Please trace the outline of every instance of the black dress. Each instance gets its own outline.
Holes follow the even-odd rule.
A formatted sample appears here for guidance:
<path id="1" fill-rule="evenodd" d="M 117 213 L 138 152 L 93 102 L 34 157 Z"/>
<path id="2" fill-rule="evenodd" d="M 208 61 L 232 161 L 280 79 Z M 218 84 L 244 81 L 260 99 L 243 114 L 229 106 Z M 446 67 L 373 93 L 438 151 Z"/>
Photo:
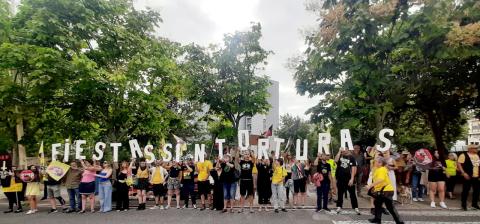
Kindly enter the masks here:
<path id="1" fill-rule="evenodd" d="M 258 203 L 261 204 L 269 204 L 269 200 L 272 194 L 271 189 L 271 182 L 272 170 L 270 165 L 260 164 L 262 163 L 257 163 L 257 168 L 258 172 L 257 183 Z"/>
<path id="2" fill-rule="evenodd" d="M 215 169 L 210 172 L 210 174 L 214 180 L 214 184 L 213 203 L 213 208 L 216 210 L 223 210 L 224 206 L 223 193 L 223 182 L 221 182 L 220 177 Z"/>

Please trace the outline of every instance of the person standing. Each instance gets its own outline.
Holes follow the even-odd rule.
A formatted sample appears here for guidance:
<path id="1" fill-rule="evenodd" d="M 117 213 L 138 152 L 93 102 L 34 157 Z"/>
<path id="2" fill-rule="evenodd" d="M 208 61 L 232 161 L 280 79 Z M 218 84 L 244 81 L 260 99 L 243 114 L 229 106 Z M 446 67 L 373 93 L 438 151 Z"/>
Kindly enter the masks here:
<path id="1" fill-rule="evenodd" d="M 239 213 L 242 213 L 244 208 L 245 200 L 248 200 L 249 202 L 250 213 L 253 213 L 253 203 L 254 191 L 253 174 L 252 172 L 254 165 L 253 161 L 252 163 L 251 155 L 249 154 L 245 154 L 239 163 L 240 167 L 240 208 Z"/>
<path id="2" fill-rule="evenodd" d="M 170 208 L 171 203 L 173 194 L 175 193 L 176 204 L 177 204 L 176 208 L 180 210 L 180 185 L 182 174 L 182 169 L 179 162 L 172 162 L 174 163 L 168 166 L 167 167 L 169 177 L 167 183 L 167 190 L 168 188 L 167 195 L 168 193 L 167 202 L 167 206 L 164 208 L 166 209 Z"/>
<path id="3" fill-rule="evenodd" d="M 64 183 L 66 188 L 69 196 L 69 208 L 66 213 L 79 212 L 82 208 L 82 202 L 79 190 L 80 181 L 81 181 L 83 172 L 78 166 L 76 161 L 72 161 L 71 163 L 70 161 L 70 168 L 66 175 L 65 174 Z"/>
<path id="4" fill-rule="evenodd" d="M 283 184 L 287 175 L 287 171 L 283 166 L 283 159 L 280 158 L 275 160 L 273 167 L 272 184 L 271 183 L 272 193 L 272 201 L 275 213 L 279 213 L 279 209 L 280 207 L 283 212 L 288 212 L 285 208 L 285 198 L 284 188 Z"/>
<path id="5" fill-rule="evenodd" d="M 327 163 L 326 158 L 327 158 L 325 154 L 322 154 L 320 158 L 316 161 L 317 167 L 317 171 L 316 175 L 322 175 L 320 185 L 320 187 L 317 186 L 317 206 L 316 210 L 317 212 L 323 209 L 324 210 L 328 212 L 331 210 L 328 207 L 328 196 L 330 189 L 330 185 L 332 182 L 333 176 L 332 178 L 330 164 Z"/>
<path id="6" fill-rule="evenodd" d="M 103 168 L 100 173 L 95 176 L 99 178 L 99 188 L 98 193 L 99 191 L 100 208 L 100 212 L 104 213 L 109 212 L 112 210 L 112 187 L 111 178 L 113 171 L 111 165 L 108 161 L 104 161 L 103 164 Z"/>
<path id="7" fill-rule="evenodd" d="M 188 208 L 189 197 L 191 199 L 193 208 L 195 209 L 197 208 L 196 203 L 196 196 L 194 188 L 195 186 L 194 182 L 195 166 L 193 160 L 194 159 L 189 158 L 184 164 L 182 167 L 182 180 L 181 182 L 183 187 L 182 188 L 183 195 L 184 199 L 184 204 L 183 208 Z"/>
<path id="8" fill-rule="evenodd" d="M 338 193 L 337 196 L 337 208 L 336 212 L 338 215 L 341 211 L 343 203 L 344 194 L 348 191 L 350 198 L 352 207 L 359 216 L 360 212 L 358 208 L 358 204 L 356 194 L 355 184 L 354 182 L 357 169 L 356 161 L 355 160 L 348 149 L 339 148 L 340 149 L 335 158 L 335 162 L 338 164 L 336 172 L 337 186 Z"/>
<path id="9" fill-rule="evenodd" d="M 29 202 L 30 208 L 30 210 L 26 213 L 27 215 L 36 213 L 38 210 L 38 203 L 37 196 L 40 196 L 40 174 L 36 166 L 32 165 L 29 170 L 33 172 L 33 177 L 27 184 L 27 186 L 25 194 L 27 197 Z"/>
<path id="10" fill-rule="evenodd" d="M 270 163 L 270 160 L 267 158 L 266 158 L 259 160 L 259 161 L 256 166 L 258 171 L 257 186 L 257 193 L 258 197 L 259 211 L 261 211 L 263 206 L 265 211 L 268 211 L 268 208 L 269 200 L 272 194 L 271 189 L 271 183 L 272 171 Z"/>
<path id="11" fill-rule="evenodd" d="M 361 148 L 359 145 L 354 145 L 353 148 L 354 148 L 352 157 L 353 156 L 357 164 L 357 171 L 355 177 L 355 182 L 357 194 L 358 197 L 361 197 L 362 182 L 364 171 L 366 164 L 364 153 L 362 153 Z"/>
<path id="12" fill-rule="evenodd" d="M 43 183 L 46 185 L 47 185 L 47 199 L 48 197 L 50 203 L 51 209 L 49 212 L 50 213 L 54 213 L 58 212 L 56 203 L 56 199 L 61 196 L 60 186 L 61 182 L 62 181 L 58 180 L 53 179 L 47 172 L 47 181 Z M 65 203 L 64 203 L 60 205 L 63 207 Z"/>
<path id="13" fill-rule="evenodd" d="M 457 177 L 457 155 L 454 153 L 449 153 L 448 158 L 449 159 L 445 160 L 446 166 L 446 178 L 447 176 L 446 185 L 446 191 L 448 195 L 449 199 L 456 199 L 453 195 Z"/>
<path id="14" fill-rule="evenodd" d="M 223 160 L 221 163 L 222 172 L 221 181 L 223 182 L 224 204 L 224 208 L 222 212 L 227 212 L 228 205 L 231 213 L 233 213 L 233 205 L 235 197 L 236 191 L 235 165 L 230 161 L 232 157 L 228 154 L 224 156 Z"/>
<path id="15" fill-rule="evenodd" d="M 162 163 L 160 160 L 156 160 L 158 161 L 155 161 L 155 166 L 150 169 L 150 184 L 152 185 L 154 197 L 155 197 L 155 206 L 151 207 L 152 210 L 160 208 L 162 211 L 164 208 L 164 193 L 165 191 L 164 186 L 165 180 L 168 176 L 168 172 L 162 167 Z"/>
<path id="16" fill-rule="evenodd" d="M 430 166 L 428 170 L 429 193 L 429 197 L 431 202 L 430 206 L 434 208 L 436 207 L 435 202 L 435 196 L 438 192 L 438 196 L 440 200 L 439 204 L 441 208 L 447 209 L 447 206 L 444 201 L 445 197 L 445 184 L 446 176 L 444 172 L 445 168 L 442 164 L 439 158 L 439 154 L 437 150 L 434 153 L 433 161 L 430 165 Z"/>
<path id="17" fill-rule="evenodd" d="M 210 194 L 210 180 L 209 182 L 210 173 L 213 169 L 213 165 L 211 161 L 206 158 L 208 158 L 206 154 L 205 153 L 205 158 L 203 162 L 197 162 L 196 167 L 197 167 L 198 175 L 197 180 L 198 192 L 200 195 L 201 204 L 202 206 L 200 210 L 205 210 L 207 206 L 206 205 L 206 200 L 207 202 Z"/>
<path id="18" fill-rule="evenodd" d="M 334 159 L 332 159 L 330 154 L 327 154 L 326 157 L 326 161 L 330 166 L 331 170 L 332 180 L 329 193 L 329 201 L 332 201 L 334 197 L 335 196 L 337 195 L 337 191 L 336 174 L 337 164 Z"/>
<path id="19" fill-rule="evenodd" d="M 461 205 L 463 210 L 467 211 L 467 199 L 470 189 L 473 188 L 472 201 L 472 207 L 476 209 L 480 209 L 478 204 L 480 189 L 479 172 L 480 174 L 480 158 L 478 154 L 478 145 L 468 145 L 468 151 L 460 155 L 457 162 L 458 169 L 463 176 L 464 180 L 461 198 Z"/>
<path id="20" fill-rule="evenodd" d="M 80 182 L 79 189 L 79 191 L 82 196 L 82 208 L 80 212 L 78 213 L 85 213 L 87 199 L 89 199 L 90 207 L 91 212 L 94 213 L 95 212 L 94 208 L 95 208 L 95 177 L 97 170 L 98 169 L 94 166 L 88 161 L 80 160 L 81 164 L 83 168 L 82 178 Z"/>
<path id="21" fill-rule="evenodd" d="M 298 160 L 296 160 L 296 162 L 292 165 L 291 170 L 291 177 L 293 181 L 294 188 L 293 207 L 295 208 L 297 207 L 297 203 L 301 203 L 303 209 L 305 206 L 305 195 L 306 191 L 305 172 L 305 165 Z"/>
<path id="22" fill-rule="evenodd" d="M 384 204 L 392 216 L 396 224 L 402 224 L 403 222 L 393 204 L 393 193 L 394 189 L 391 182 L 388 172 L 390 171 L 386 168 L 387 162 L 385 158 L 379 157 L 375 160 L 374 165 L 375 169 L 372 178 L 372 183 L 366 186 L 369 192 L 369 195 L 373 196 L 374 200 L 375 210 L 375 216 L 373 219 L 369 219 L 369 223 L 381 223 L 381 219 L 383 211 L 382 205 Z"/>
<path id="23" fill-rule="evenodd" d="M 19 213 L 23 212 L 21 201 L 22 197 L 22 183 L 18 177 L 16 175 L 15 170 L 16 172 L 16 167 L 12 166 L 10 171 L 2 171 L 1 178 L 1 184 L 3 193 L 4 193 L 8 200 L 8 210 L 4 211 L 4 213 Z M 17 208 L 14 212 L 13 208 L 16 203 Z"/>
<path id="24" fill-rule="evenodd" d="M 149 183 L 149 169 L 148 169 L 146 161 L 142 159 L 139 164 L 139 166 L 136 173 L 137 183 L 136 187 L 137 191 L 137 197 L 139 205 L 138 204 L 137 210 L 145 210 L 146 206 L 146 194 Z"/>
<path id="25" fill-rule="evenodd" d="M 116 191 L 117 197 L 116 204 L 116 208 L 117 212 L 122 211 L 128 211 L 129 209 L 129 192 L 130 186 L 128 181 L 132 179 L 132 169 L 134 161 L 133 162 L 133 159 L 129 165 L 127 161 L 122 161 L 120 169 L 118 173 L 117 171 Z"/>
<path id="26" fill-rule="evenodd" d="M 213 210 L 217 210 L 218 211 L 223 210 L 224 206 L 223 191 L 223 182 L 221 181 L 222 169 L 219 160 L 217 160 L 215 164 L 215 169 L 210 172 L 210 174 L 213 180 Z"/>

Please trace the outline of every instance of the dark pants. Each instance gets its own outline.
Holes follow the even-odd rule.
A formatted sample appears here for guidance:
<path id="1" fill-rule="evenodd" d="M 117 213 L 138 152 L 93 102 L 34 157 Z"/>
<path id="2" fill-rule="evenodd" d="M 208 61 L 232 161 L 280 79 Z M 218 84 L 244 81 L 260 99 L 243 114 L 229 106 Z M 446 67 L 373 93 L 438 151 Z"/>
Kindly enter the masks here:
<path id="1" fill-rule="evenodd" d="M 6 192 L 4 193 L 8 200 L 9 208 L 9 210 L 13 210 L 14 203 L 15 204 L 17 205 L 17 209 L 22 209 L 22 206 L 20 201 L 22 192 Z"/>
<path id="2" fill-rule="evenodd" d="M 337 179 L 337 190 L 338 192 L 337 197 L 338 195 L 337 203 L 337 207 L 341 207 L 340 208 L 343 206 L 343 201 L 344 193 L 345 195 L 348 190 L 350 197 L 352 208 L 358 208 L 358 201 L 357 201 L 355 185 L 349 186 L 348 185 L 348 180 L 345 180 Z"/>
<path id="3" fill-rule="evenodd" d="M 375 220 L 380 223 L 383 211 L 382 205 L 385 204 L 385 206 L 392 216 L 392 217 L 397 224 L 402 222 L 398 213 L 393 204 L 393 198 L 392 200 L 393 192 L 384 192 L 383 195 L 376 196 L 374 199 L 375 213 Z"/>
<path id="4" fill-rule="evenodd" d="M 183 185 L 183 189 L 184 203 L 187 208 L 188 206 L 189 196 L 191 197 L 192 203 L 194 206 L 196 203 L 196 195 L 194 189 L 194 183 L 184 183 Z"/>
<path id="5" fill-rule="evenodd" d="M 127 184 L 125 183 L 120 183 L 118 182 L 116 190 L 116 210 L 125 210 L 129 209 L 129 197 L 128 192 L 129 194 L 129 188 Z"/>
<path id="6" fill-rule="evenodd" d="M 470 188 L 473 188 L 472 201 L 472 206 L 477 207 L 478 207 L 478 202 L 480 190 L 480 183 L 479 178 L 472 178 L 469 180 L 464 180 L 462 193 L 461 198 L 461 204 L 462 208 L 466 208 L 467 200 L 469 194 Z"/>
<path id="7" fill-rule="evenodd" d="M 447 178 L 446 183 L 446 192 L 452 192 L 453 194 L 455 186 L 456 182 L 456 176 L 449 176 L 451 177 Z"/>
<path id="8" fill-rule="evenodd" d="M 79 189 L 77 188 L 73 189 L 67 189 L 67 191 L 69 195 L 69 201 L 70 209 L 72 210 L 76 210 L 77 207 L 80 211 L 82 207 L 82 204 L 81 197 L 79 193 Z M 78 205 L 78 206 L 75 205 L 79 204 Z"/>
<path id="9" fill-rule="evenodd" d="M 317 210 L 323 209 L 327 209 L 328 203 L 328 195 L 330 188 L 330 187 L 329 183 L 322 183 L 320 187 L 317 187 Z M 322 201 L 323 203 L 323 208 L 322 205 Z"/>

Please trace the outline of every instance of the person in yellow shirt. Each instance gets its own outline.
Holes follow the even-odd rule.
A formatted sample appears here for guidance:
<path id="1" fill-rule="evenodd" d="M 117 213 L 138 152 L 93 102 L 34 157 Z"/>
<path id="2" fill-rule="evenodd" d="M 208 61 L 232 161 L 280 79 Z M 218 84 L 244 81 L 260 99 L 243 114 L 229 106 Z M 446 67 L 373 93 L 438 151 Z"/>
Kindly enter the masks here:
<path id="1" fill-rule="evenodd" d="M 464 179 L 461 200 L 461 205 L 463 210 L 467 210 L 466 203 L 467 205 L 467 198 L 469 194 L 470 188 L 473 188 L 472 199 L 472 207 L 476 209 L 480 209 L 478 203 L 480 192 L 480 182 L 479 178 L 480 168 L 480 158 L 478 154 L 478 145 L 467 145 L 468 151 L 460 155 L 457 162 L 457 166 Z"/>
<path id="2" fill-rule="evenodd" d="M 274 206 L 275 212 L 278 213 L 279 211 L 279 206 L 283 212 L 286 212 L 285 205 L 285 198 L 284 185 L 283 187 L 284 180 L 287 175 L 287 171 L 283 166 L 283 159 L 279 158 L 274 162 L 273 169 L 272 182 L 271 186 L 272 190 L 272 203 Z"/>
<path id="3" fill-rule="evenodd" d="M 394 188 L 389 177 L 389 172 L 387 168 L 386 169 L 387 162 L 386 158 L 378 157 L 374 163 L 374 170 L 372 178 L 372 183 L 367 185 L 367 188 L 370 196 L 374 197 L 375 213 L 375 217 L 368 220 L 372 223 L 381 223 L 381 218 L 383 210 L 382 205 L 385 204 L 386 208 L 390 213 L 397 224 L 403 223 L 400 217 L 393 204 Z"/>
<path id="4" fill-rule="evenodd" d="M 7 198 L 8 199 L 9 209 L 3 212 L 5 213 L 9 213 L 13 212 L 18 213 L 23 212 L 22 205 L 21 206 L 22 192 L 22 183 L 16 176 L 16 167 L 12 167 L 12 169 L 8 171 L 2 171 L 1 178 L 2 190 Z M 13 207 L 15 203 L 17 206 L 17 210 L 13 211 Z"/>
<path id="5" fill-rule="evenodd" d="M 446 188 L 447 194 L 450 199 L 456 199 L 453 195 L 454 189 L 456 183 L 457 169 L 457 155 L 454 153 L 449 153 L 448 158 L 449 159 L 445 160 L 446 166 L 446 170 L 445 170 L 447 178 L 446 183 Z"/>
<path id="6" fill-rule="evenodd" d="M 168 175 L 168 173 L 164 167 L 163 169 L 162 163 L 160 160 L 156 160 L 158 161 L 155 161 L 155 166 L 150 169 L 150 184 L 152 184 L 153 193 L 155 198 L 155 206 L 154 206 L 149 209 L 157 209 L 159 208 L 163 210 L 164 208 L 163 203 L 164 205 L 165 187 L 164 189 L 165 180 Z"/>
<path id="7" fill-rule="evenodd" d="M 205 159 L 203 162 L 197 162 L 196 166 L 197 166 L 198 177 L 197 178 L 197 184 L 198 192 L 200 195 L 201 202 L 202 206 L 199 210 L 205 210 L 206 208 L 206 200 L 209 201 L 210 189 L 210 183 L 209 179 L 210 175 L 210 171 L 213 170 L 213 165 L 211 161 L 205 158 L 209 158 L 208 157 L 206 153 L 204 157 Z"/>

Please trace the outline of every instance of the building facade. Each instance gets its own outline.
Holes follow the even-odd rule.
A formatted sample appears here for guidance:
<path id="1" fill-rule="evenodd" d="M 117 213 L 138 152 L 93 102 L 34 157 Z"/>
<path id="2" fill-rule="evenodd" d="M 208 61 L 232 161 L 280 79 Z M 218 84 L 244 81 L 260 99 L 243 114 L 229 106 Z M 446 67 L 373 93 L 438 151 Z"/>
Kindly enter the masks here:
<path id="1" fill-rule="evenodd" d="M 468 121 L 468 140 L 467 138 L 468 144 L 471 144 L 480 145 L 480 119 L 471 119 L 469 120 Z"/>

